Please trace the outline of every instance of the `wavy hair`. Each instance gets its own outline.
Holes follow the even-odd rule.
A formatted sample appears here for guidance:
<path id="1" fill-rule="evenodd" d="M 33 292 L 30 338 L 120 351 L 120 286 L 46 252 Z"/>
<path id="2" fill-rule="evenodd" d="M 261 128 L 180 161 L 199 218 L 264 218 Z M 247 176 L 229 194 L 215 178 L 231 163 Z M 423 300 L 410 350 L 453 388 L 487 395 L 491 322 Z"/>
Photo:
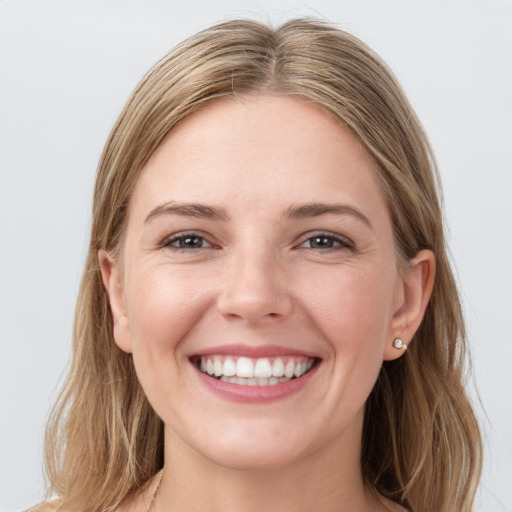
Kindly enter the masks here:
<path id="1" fill-rule="evenodd" d="M 103 287 L 97 255 L 101 248 L 117 255 L 122 241 L 130 197 L 142 167 L 167 134 L 183 118 L 221 97 L 267 94 L 299 97 L 330 112 L 349 128 L 377 163 L 392 219 L 398 261 L 404 264 L 424 248 L 435 253 L 437 271 L 433 292 L 422 323 L 403 358 L 384 362 L 378 379 L 366 403 L 361 463 L 367 487 L 415 512 L 470 512 L 481 470 L 481 440 L 475 416 L 464 389 L 466 347 L 464 326 L 458 293 L 446 249 L 435 159 L 421 125 L 392 73 L 374 52 L 354 36 L 320 21 L 296 18 L 275 29 L 255 21 L 233 20 L 211 27 L 185 41 L 153 67 L 137 86 L 111 132 L 99 164 L 94 192 L 91 240 L 76 307 L 72 363 L 65 386 L 51 415 L 46 436 L 46 468 L 50 493 L 61 497 L 47 507 L 80 512 L 114 511 L 122 501 L 145 485 L 163 467 L 163 424 L 149 404 L 137 379 L 131 355 L 121 351 L 114 342 L 109 299 Z"/>

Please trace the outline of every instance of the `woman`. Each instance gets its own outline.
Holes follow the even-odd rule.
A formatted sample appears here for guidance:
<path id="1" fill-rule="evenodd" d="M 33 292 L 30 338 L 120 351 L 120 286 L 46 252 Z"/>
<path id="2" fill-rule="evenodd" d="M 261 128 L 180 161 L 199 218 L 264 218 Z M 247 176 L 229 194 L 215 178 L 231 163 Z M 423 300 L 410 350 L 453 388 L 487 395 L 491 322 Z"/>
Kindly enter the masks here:
<path id="1" fill-rule="evenodd" d="M 204 510 L 435 511 L 470 511 L 481 466 L 479 430 L 463 387 L 464 329 L 456 287 L 446 254 L 433 156 L 419 122 L 389 70 L 360 40 L 325 24 L 295 19 L 275 30 L 252 21 L 233 21 L 218 25 L 186 41 L 152 69 L 133 93 L 111 134 L 100 163 L 95 189 L 91 242 L 76 312 L 73 362 L 68 382 L 56 407 L 47 434 L 47 468 L 52 492 L 61 497 L 40 509 L 129 511 Z"/>

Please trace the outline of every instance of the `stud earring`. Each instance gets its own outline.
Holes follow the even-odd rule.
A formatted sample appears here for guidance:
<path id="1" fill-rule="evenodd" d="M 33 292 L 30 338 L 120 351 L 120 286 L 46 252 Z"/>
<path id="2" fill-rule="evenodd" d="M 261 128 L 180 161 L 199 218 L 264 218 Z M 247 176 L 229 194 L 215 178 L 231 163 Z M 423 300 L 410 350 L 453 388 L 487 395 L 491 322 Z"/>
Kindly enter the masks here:
<path id="1" fill-rule="evenodd" d="M 398 338 L 394 340 L 393 345 L 395 349 L 399 350 L 403 349 L 407 349 L 407 345 L 403 343 L 403 341 L 399 338 Z"/>

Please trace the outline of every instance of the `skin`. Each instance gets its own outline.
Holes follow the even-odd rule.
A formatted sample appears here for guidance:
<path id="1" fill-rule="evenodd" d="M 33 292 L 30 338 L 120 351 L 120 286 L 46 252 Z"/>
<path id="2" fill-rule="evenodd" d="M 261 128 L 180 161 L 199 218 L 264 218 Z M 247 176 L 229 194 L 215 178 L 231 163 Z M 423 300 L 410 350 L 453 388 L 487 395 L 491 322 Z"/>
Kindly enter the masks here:
<path id="1" fill-rule="evenodd" d="M 435 259 L 430 251 L 421 251 L 406 269 L 398 268 L 390 216 L 374 162 L 350 132 L 328 113 L 297 98 L 265 96 L 219 100 L 183 120 L 164 140 L 143 169 L 130 202 L 126 234 L 119 262 L 102 250 L 99 255 L 104 282 L 110 296 L 116 342 L 122 350 L 132 353 L 138 376 L 154 409 L 165 422 L 165 470 L 153 511 L 223 511 L 290 510 L 349 511 L 402 510 L 384 499 L 380 503 L 364 488 L 359 460 L 364 406 L 383 361 L 401 357 L 405 351 L 393 348 L 393 340 L 399 336 L 407 345 L 419 325 L 432 290 Z M 315 355 L 317 362 L 315 372 L 300 391 L 270 403 L 234 402 L 212 393 L 189 358 L 211 347 L 231 343 L 262 347 L 270 344 Z M 226 218 L 208 218 L 161 210 L 171 202 L 202 204 L 222 211 Z M 290 218 L 289 209 L 313 203 L 345 205 L 343 211 Z M 126 502 L 121 510 L 146 511 L 151 489 Z M 195 236 L 194 244 L 185 244 L 183 234 Z"/>

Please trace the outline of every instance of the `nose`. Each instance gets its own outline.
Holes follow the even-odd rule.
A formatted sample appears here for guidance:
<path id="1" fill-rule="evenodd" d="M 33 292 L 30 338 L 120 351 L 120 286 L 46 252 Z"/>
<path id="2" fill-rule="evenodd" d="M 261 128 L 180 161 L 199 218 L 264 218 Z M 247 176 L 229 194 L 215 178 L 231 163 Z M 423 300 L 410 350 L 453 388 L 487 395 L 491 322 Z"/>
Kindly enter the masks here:
<path id="1" fill-rule="evenodd" d="M 279 262 L 276 255 L 262 254 L 260 250 L 257 254 L 242 254 L 234 255 L 227 264 L 223 276 L 222 289 L 218 299 L 218 310 L 225 317 L 242 319 L 252 324 L 282 319 L 288 316 L 292 310 L 292 300 L 286 285 L 286 270 L 283 262 Z"/>

